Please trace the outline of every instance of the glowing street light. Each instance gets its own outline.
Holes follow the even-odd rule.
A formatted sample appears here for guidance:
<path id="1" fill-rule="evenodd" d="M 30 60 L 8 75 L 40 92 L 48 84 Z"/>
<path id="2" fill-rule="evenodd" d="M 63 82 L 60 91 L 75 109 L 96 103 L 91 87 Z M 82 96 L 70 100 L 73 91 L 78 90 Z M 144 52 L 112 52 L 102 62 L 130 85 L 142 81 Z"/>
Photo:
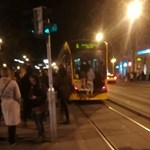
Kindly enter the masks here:
<path id="1" fill-rule="evenodd" d="M 103 40 L 103 33 L 100 32 L 96 34 L 96 38 L 95 36 L 97 42 L 99 42 Z"/>
<path id="2" fill-rule="evenodd" d="M 5 63 L 3 63 L 3 67 L 6 68 L 7 66 L 7 64 Z"/>
<path id="3" fill-rule="evenodd" d="M 135 0 L 128 5 L 127 16 L 131 21 L 133 21 L 139 17 L 140 15 L 141 17 L 142 11 L 142 4 L 140 0 Z"/>
<path id="4" fill-rule="evenodd" d="M 29 58 L 24 59 L 28 62 L 29 60 Z"/>
<path id="5" fill-rule="evenodd" d="M 25 61 L 28 62 L 31 60 L 25 55 L 24 55 L 22 56 Z"/>
<path id="6" fill-rule="evenodd" d="M 28 57 L 25 55 L 23 55 L 23 58 L 26 59 Z"/>
<path id="7" fill-rule="evenodd" d="M 141 0 L 136 0 L 132 1 L 131 3 L 129 3 L 127 11 L 127 17 L 130 19 L 131 23 L 131 24 L 137 19 L 141 16 L 142 12 L 142 4 Z M 132 65 L 133 63 L 132 67 L 133 72 L 135 68 L 135 57 L 136 45 L 134 44 L 134 46 L 132 56 Z M 135 33 L 133 35 L 133 37 L 134 35 L 133 40 L 135 40 L 133 43 L 136 43 L 136 35 L 135 36 L 136 32 L 132 32 Z"/>
<path id="8" fill-rule="evenodd" d="M 104 41 L 106 48 L 106 68 L 108 74 L 108 42 Z M 102 41 L 104 36 L 102 35 L 104 34 L 100 32 L 96 34 L 95 40 L 98 42 Z"/>
<path id="9" fill-rule="evenodd" d="M 115 57 L 114 59 L 113 57 L 111 60 L 113 73 L 114 75 L 114 64 L 116 61 Z"/>
<path id="10" fill-rule="evenodd" d="M 20 66 L 17 66 L 17 69 L 20 70 Z"/>
<path id="11" fill-rule="evenodd" d="M 3 41 L 2 40 L 1 38 L 0 41 L 0 49 L 1 51 L 1 46 Z"/>

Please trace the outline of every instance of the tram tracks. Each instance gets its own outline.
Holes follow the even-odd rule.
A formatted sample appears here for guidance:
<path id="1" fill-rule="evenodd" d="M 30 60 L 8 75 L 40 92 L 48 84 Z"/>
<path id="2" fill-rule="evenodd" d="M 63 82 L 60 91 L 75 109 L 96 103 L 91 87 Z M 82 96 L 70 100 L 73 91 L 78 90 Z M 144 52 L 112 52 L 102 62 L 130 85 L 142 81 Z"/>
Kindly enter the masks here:
<path id="1" fill-rule="evenodd" d="M 80 106 L 79 108 L 81 111 L 86 117 L 89 122 L 96 131 L 107 145 L 110 149 L 111 150 L 118 150 L 118 149 L 113 143 L 112 141 L 111 143 L 111 141 L 103 132 L 95 123 L 86 113 Z"/>
<path id="2" fill-rule="evenodd" d="M 78 107 L 80 110 L 85 116 L 90 123 L 96 131 L 98 134 L 103 140 L 107 145 L 108 146 L 110 150 L 119 150 L 118 146 L 113 141 L 100 127 L 98 123 L 95 122 L 92 118 L 86 111 L 83 106 L 83 109 L 82 106 L 78 105 Z M 105 107 L 111 111 L 112 111 L 117 114 L 121 116 L 123 118 L 132 123 L 136 126 L 141 127 L 139 128 L 146 130 L 144 131 L 149 133 L 150 131 L 150 129 L 147 127 L 136 121 L 128 116 L 124 114 L 118 110 L 114 108 L 113 107 L 108 105 L 109 104 L 104 104 Z M 138 113 L 137 112 L 122 106 L 122 108 L 124 108 L 125 110 L 125 108 L 129 111 L 148 120 L 149 122 L 149 119 L 146 115 L 146 117 Z M 109 101 L 111 101 L 110 99 Z"/>
<path id="3" fill-rule="evenodd" d="M 127 110 L 145 119 L 149 121 L 150 121 L 150 116 L 146 115 L 147 114 L 140 112 L 142 111 L 137 111 L 139 110 L 135 109 L 132 107 L 126 105 L 120 104 L 122 103 L 117 102 L 114 100 L 109 99 L 106 101 L 108 101 L 114 104 Z"/>
<path id="4" fill-rule="evenodd" d="M 122 116 L 127 119 L 134 123 L 145 130 L 149 132 L 150 132 L 150 129 L 147 127 L 138 122 L 130 117 L 129 117 L 126 115 L 117 110 L 106 104 L 105 105 L 106 107 L 111 110 Z M 126 106 L 116 102 L 109 99 L 108 101 L 125 109 L 143 118 L 149 121 L 150 121 L 150 117 L 140 112 Z"/>

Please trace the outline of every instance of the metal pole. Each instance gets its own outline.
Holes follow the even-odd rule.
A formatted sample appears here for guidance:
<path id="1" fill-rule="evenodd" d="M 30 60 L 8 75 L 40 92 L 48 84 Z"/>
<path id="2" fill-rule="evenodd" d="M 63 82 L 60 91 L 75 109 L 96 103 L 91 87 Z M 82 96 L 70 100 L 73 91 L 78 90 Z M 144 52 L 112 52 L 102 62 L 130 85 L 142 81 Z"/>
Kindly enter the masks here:
<path id="1" fill-rule="evenodd" d="M 114 62 L 112 63 L 113 67 L 113 75 L 114 73 Z"/>
<path id="2" fill-rule="evenodd" d="M 51 141 L 55 141 L 57 137 L 57 125 L 56 121 L 57 123 L 56 119 L 57 121 L 56 116 L 56 102 L 55 91 L 53 87 L 52 71 L 51 60 L 51 39 L 50 34 L 48 34 L 47 49 L 47 54 L 49 65 L 48 71 L 49 83 L 48 95 L 46 96 L 48 96 L 49 108 L 50 125 L 50 135 Z M 50 23 L 50 21 L 48 18 L 48 23 Z"/>
<path id="3" fill-rule="evenodd" d="M 106 41 L 104 42 L 106 46 L 106 76 L 108 72 L 108 43 Z"/>

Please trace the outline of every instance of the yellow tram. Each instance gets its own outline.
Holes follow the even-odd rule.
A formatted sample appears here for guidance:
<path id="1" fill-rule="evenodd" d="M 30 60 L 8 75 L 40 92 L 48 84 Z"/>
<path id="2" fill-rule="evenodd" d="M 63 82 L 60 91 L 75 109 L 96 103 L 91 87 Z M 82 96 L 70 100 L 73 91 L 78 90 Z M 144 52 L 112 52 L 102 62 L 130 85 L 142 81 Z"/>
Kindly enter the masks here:
<path id="1" fill-rule="evenodd" d="M 83 101 L 90 100 L 106 100 L 107 98 L 107 69 L 106 65 L 108 61 L 107 54 L 106 46 L 104 42 L 100 43 L 97 43 L 93 41 L 89 40 L 74 40 L 76 41 L 65 42 L 63 45 L 59 55 L 57 59 L 57 63 L 60 64 L 64 64 L 66 68 L 68 73 L 70 74 L 72 81 L 73 89 L 69 99 L 70 101 L 74 101 L 85 100 Z M 87 73 L 89 69 L 94 72 L 94 76 L 91 85 L 93 85 L 94 86 L 89 86 L 87 81 L 88 77 L 87 78 Z M 89 75 L 90 77 L 90 72 Z"/>

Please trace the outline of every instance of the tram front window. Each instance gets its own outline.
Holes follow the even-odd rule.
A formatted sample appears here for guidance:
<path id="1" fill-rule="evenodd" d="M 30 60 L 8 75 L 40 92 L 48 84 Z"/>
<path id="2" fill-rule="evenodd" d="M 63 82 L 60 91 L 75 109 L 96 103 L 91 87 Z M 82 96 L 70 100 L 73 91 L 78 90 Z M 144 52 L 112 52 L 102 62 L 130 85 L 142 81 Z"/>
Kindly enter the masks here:
<path id="1" fill-rule="evenodd" d="M 101 61 L 97 59 L 94 58 L 93 60 L 93 58 L 84 60 L 81 58 L 78 58 L 74 59 L 74 74 L 75 78 L 79 78 L 80 79 L 84 76 L 86 76 L 86 74 L 89 68 L 92 68 L 95 74 L 106 74 L 103 72 L 105 72 L 104 68 L 103 64 L 104 65 L 103 61 Z"/>

